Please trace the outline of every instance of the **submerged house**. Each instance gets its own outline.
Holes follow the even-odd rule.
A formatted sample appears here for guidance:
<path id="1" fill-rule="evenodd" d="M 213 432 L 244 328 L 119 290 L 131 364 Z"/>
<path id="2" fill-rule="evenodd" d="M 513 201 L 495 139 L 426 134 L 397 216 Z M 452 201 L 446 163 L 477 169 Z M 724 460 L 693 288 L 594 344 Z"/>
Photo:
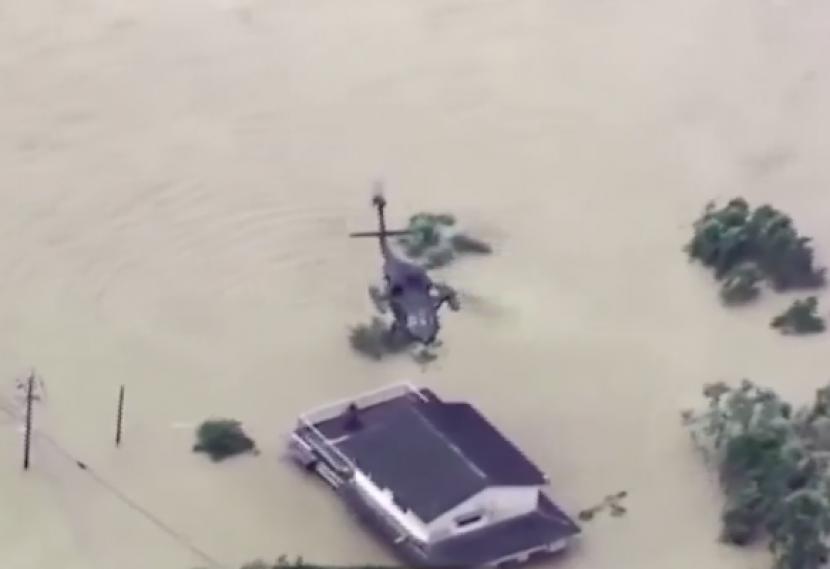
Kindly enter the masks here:
<path id="1" fill-rule="evenodd" d="M 561 551 L 580 531 L 574 522 L 549 499 L 543 490 L 548 481 L 545 475 L 470 404 L 442 401 L 431 391 L 402 383 L 311 411 L 301 416 L 289 442 L 293 459 L 328 482 L 368 525 L 392 543 L 403 560 L 416 567 L 490 567 L 527 560 L 531 555 Z"/>

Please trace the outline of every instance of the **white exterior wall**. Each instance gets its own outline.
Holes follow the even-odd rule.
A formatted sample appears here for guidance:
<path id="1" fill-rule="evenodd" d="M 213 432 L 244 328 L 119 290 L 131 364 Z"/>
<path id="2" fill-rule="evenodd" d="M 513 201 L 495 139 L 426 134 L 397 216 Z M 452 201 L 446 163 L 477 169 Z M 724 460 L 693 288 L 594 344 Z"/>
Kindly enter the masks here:
<path id="1" fill-rule="evenodd" d="M 429 523 L 426 528 L 432 540 L 437 540 L 456 535 L 465 531 L 473 530 L 517 516 L 529 513 L 536 508 L 542 486 L 504 486 L 488 488 L 475 495 Z M 460 528 L 456 526 L 455 520 L 459 517 L 478 512 L 483 512 L 482 520 Z"/>
<path id="2" fill-rule="evenodd" d="M 517 516 L 529 513 L 536 508 L 542 486 L 510 487 L 494 487 L 485 489 L 427 524 L 411 511 L 404 511 L 395 504 L 391 490 L 380 488 L 361 472 L 356 471 L 354 480 L 356 487 L 366 499 L 385 512 L 402 526 L 415 539 L 425 542 L 435 541 L 473 530 Z M 463 516 L 482 512 L 482 520 L 459 528 L 456 524 L 456 519 Z"/>
<path id="3" fill-rule="evenodd" d="M 429 540 L 429 533 L 425 524 L 413 513 L 409 511 L 402 511 L 393 501 L 393 493 L 387 489 L 381 489 L 376 485 L 369 478 L 357 470 L 354 475 L 354 480 L 356 487 L 365 498 L 369 500 L 388 514 L 407 530 L 412 537 L 425 542 Z"/>

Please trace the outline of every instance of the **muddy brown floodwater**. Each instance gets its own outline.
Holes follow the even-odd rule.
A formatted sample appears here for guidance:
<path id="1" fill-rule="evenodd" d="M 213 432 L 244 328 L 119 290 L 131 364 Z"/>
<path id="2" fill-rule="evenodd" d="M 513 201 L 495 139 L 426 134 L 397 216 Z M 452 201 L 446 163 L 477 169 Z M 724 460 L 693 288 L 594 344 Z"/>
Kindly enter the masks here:
<path id="1" fill-rule="evenodd" d="M 279 458 L 284 438 L 298 412 L 312 405 L 405 377 L 478 405 L 550 474 L 553 496 L 574 514 L 616 491 L 627 490 L 625 517 L 598 516 L 564 566 L 574 569 L 734 569 L 766 566 L 765 552 L 752 556 L 717 544 L 719 493 L 678 423 L 680 409 L 699 402 L 703 382 L 748 376 L 798 401 L 828 379 L 830 356 L 825 337 L 781 339 L 765 323 L 789 298 L 771 296 L 752 310 L 721 310 L 709 275 L 688 264 L 680 250 L 703 203 L 741 193 L 753 202 L 768 200 L 794 215 L 802 231 L 816 237 L 819 257 L 830 262 L 828 138 L 830 123 L 830 4 L 816 0 L 465 1 L 457 0 L 2 0 L 0 14 L 0 377 L 5 398 L 32 365 L 46 381 L 47 397 L 38 406 L 32 471 L 22 474 L 19 423 L 0 416 L 0 565 L 5 569 L 187 569 L 204 563 L 182 544 L 188 542 L 229 566 L 257 557 L 297 554 L 323 562 L 389 561 L 386 552 L 354 526 L 331 494 Z M 368 315 L 367 284 L 379 276 L 376 247 L 345 235 L 374 225 L 368 189 L 376 176 L 386 180 L 390 220 L 399 223 L 416 210 L 447 210 L 496 247 L 497 255 L 448 268 L 446 278 L 479 300 L 444 318 L 444 349 L 426 370 L 405 359 L 377 364 L 354 357 L 346 341 L 347 327 Z M 215 465 L 190 452 L 194 425 L 211 414 L 240 418 L 264 454 Z M 127 385 L 124 447 L 112 448 L 115 405 L 119 384 Z M 124 503 L 106 483 L 169 525 L 183 541 L 177 542 Z M 90 467 L 83 471 L 52 442 Z"/>

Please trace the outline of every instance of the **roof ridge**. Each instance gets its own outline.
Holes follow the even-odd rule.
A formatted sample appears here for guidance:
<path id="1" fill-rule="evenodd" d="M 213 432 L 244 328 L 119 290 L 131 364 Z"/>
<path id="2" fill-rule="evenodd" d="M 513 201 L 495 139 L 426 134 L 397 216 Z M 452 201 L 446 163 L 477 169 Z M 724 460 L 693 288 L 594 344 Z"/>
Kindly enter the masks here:
<path id="1" fill-rule="evenodd" d="M 525 454 L 514 442 L 504 435 L 496 425 L 492 422 L 473 404 L 465 401 L 439 401 L 435 402 L 430 401 L 421 403 L 417 407 L 430 408 L 438 408 L 443 411 L 450 407 L 462 408 L 474 415 L 477 421 L 486 426 L 498 438 L 500 443 L 509 448 L 539 475 L 546 482 L 547 477 L 540 467 Z M 496 486 L 490 476 L 486 474 L 486 467 L 477 462 L 471 455 L 465 452 L 456 445 L 457 438 L 452 435 L 452 429 L 446 431 L 441 428 L 444 421 L 440 415 L 432 414 L 425 414 L 419 410 L 419 415 L 424 418 L 431 428 L 437 431 L 444 441 L 455 449 L 479 472 L 483 474 L 485 480 L 489 481 L 491 486 Z"/>
<path id="2" fill-rule="evenodd" d="M 485 480 L 489 480 L 489 477 L 484 472 L 481 466 L 468 454 L 460 451 L 464 457 Z M 441 402 L 442 407 L 457 406 L 465 407 L 476 412 L 478 411 L 469 403 L 465 402 Z M 442 431 L 441 434 L 444 439 L 455 448 L 457 448 L 455 441 L 449 434 Z M 490 427 L 494 427 L 491 423 Z"/>
<path id="3" fill-rule="evenodd" d="M 489 481 L 489 478 L 486 474 L 476 462 L 456 444 L 456 441 L 449 437 L 447 433 L 438 427 L 430 418 L 420 411 L 420 408 L 428 405 L 441 406 L 446 406 L 448 403 L 441 401 L 434 402 L 431 401 L 422 403 L 417 406 L 419 418 L 427 425 L 429 429 L 439 437 L 460 457 L 471 466 L 476 475 L 485 481 Z"/>

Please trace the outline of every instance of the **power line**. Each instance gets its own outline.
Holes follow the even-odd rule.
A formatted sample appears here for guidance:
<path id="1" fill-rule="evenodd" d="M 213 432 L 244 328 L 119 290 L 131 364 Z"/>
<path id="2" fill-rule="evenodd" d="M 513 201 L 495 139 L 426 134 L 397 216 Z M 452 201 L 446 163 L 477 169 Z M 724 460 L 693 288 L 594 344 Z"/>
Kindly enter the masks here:
<path id="1" fill-rule="evenodd" d="M 81 470 L 88 474 L 93 481 L 107 490 L 133 511 L 141 515 L 170 537 L 181 546 L 187 549 L 215 569 L 229 569 L 223 564 L 194 544 L 182 534 L 164 522 L 157 516 L 128 496 L 122 491 L 98 474 L 84 462 L 76 458 L 52 437 L 38 429 L 31 429 L 31 432 L 49 444 L 60 454 L 73 463 Z M 0 399 L 0 409 L 7 415 L 17 420 L 21 419 L 20 413 L 12 406 Z"/>

